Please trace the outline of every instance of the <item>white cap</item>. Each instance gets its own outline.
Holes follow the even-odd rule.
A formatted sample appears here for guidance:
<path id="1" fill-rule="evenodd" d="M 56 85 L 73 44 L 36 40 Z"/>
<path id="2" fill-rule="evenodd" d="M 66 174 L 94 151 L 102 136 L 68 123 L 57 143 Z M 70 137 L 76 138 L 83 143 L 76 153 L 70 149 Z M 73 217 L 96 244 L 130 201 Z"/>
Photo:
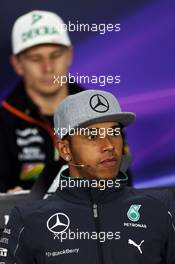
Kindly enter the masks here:
<path id="1" fill-rule="evenodd" d="M 51 12 L 46 11 L 42 11 L 36 10 L 37 11 L 32 11 L 19 17 L 15 22 L 13 26 L 12 33 L 12 50 L 13 54 L 18 54 L 24 50 L 36 45 L 43 44 L 58 44 L 67 46 L 71 46 L 71 42 L 66 29 L 64 26 L 65 24 L 63 20 L 56 14 Z"/>

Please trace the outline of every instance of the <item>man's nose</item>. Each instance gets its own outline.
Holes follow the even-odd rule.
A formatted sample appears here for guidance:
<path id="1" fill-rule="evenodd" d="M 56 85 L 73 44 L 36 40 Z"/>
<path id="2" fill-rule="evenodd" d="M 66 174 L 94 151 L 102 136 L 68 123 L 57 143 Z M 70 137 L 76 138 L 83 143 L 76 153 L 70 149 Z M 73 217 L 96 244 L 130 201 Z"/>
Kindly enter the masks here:
<path id="1" fill-rule="evenodd" d="M 53 66 L 51 60 L 48 58 L 44 58 L 42 62 L 42 68 L 44 73 L 48 73 L 52 72 L 53 68 Z"/>
<path id="2" fill-rule="evenodd" d="M 114 150 L 114 146 L 111 141 L 109 137 L 108 136 L 104 136 L 106 137 L 102 138 L 102 151 L 113 151 Z"/>

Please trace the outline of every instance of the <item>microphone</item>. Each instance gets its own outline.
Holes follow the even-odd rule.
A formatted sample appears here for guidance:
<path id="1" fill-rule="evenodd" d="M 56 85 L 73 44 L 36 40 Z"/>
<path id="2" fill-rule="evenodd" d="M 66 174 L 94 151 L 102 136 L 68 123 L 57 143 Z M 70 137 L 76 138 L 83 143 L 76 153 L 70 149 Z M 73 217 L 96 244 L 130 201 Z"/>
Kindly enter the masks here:
<path id="1" fill-rule="evenodd" d="M 81 164 L 79 161 L 79 164 L 77 164 L 69 161 L 71 161 L 71 159 L 70 155 L 67 155 L 66 157 L 66 161 L 69 162 L 69 166 L 70 165 L 77 167 L 83 167 L 87 166 L 91 167 L 88 165 Z"/>
<path id="2" fill-rule="evenodd" d="M 76 163 L 69 162 L 70 165 L 77 167 L 84 167 L 89 165 L 79 164 L 74 164 Z"/>

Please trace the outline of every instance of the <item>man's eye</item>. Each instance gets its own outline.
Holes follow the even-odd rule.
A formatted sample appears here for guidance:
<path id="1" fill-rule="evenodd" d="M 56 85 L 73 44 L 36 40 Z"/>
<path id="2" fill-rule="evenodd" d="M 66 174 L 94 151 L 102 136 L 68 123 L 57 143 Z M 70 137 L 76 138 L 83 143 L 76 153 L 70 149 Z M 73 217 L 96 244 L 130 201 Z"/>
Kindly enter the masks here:
<path id="1" fill-rule="evenodd" d="M 113 131 L 111 135 L 114 136 L 118 136 L 119 135 L 118 132 L 114 131 Z"/>
<path id="2" fill-rule="evenodd" d="M 97 135 L 89 135 L 86 137 L 90 140 L 95 140 L 97 137 Z"/>
<path id="3" fill-rule="evenodd" d="M 120 136 L 121 133 L 120 128 L 116 128 L 118 129 L 114 129 L 111 134 L 111 136 L 117 137 Z"/>
<path id="4" fill-rule="evenodd" d="M 59 53 L 52 54 L 51 58 L 54 59 L 58 58 L 62 56 L 62 53 L 59 52 Z"/>
<path id="5" fill-rule="evenodd" d="M 64 54 L 65 50 L 66 49 L 63 49 L 59 51 L 54 53 L 51 55 L 51 59 L 55 59 L 60 57 Z"/>
<path id="6" fill-rule="evenodd" d="M 36 57 L 33 57 L 29 58 L 30 61 L 35 62 L 39 62 L 40 60 L 40 58 Z"/>

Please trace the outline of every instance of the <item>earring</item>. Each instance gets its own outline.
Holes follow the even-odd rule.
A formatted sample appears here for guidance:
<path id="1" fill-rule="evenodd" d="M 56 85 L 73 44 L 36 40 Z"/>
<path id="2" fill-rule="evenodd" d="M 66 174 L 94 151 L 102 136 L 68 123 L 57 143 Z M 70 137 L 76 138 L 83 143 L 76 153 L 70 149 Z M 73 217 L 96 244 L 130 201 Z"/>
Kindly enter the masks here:
<path id="1" fill-rule="evenodd" d="M 67 160 L 65 161 L 70 161 L 71 158 L 70 155 L 67 155 L 65 159 Z"/>

